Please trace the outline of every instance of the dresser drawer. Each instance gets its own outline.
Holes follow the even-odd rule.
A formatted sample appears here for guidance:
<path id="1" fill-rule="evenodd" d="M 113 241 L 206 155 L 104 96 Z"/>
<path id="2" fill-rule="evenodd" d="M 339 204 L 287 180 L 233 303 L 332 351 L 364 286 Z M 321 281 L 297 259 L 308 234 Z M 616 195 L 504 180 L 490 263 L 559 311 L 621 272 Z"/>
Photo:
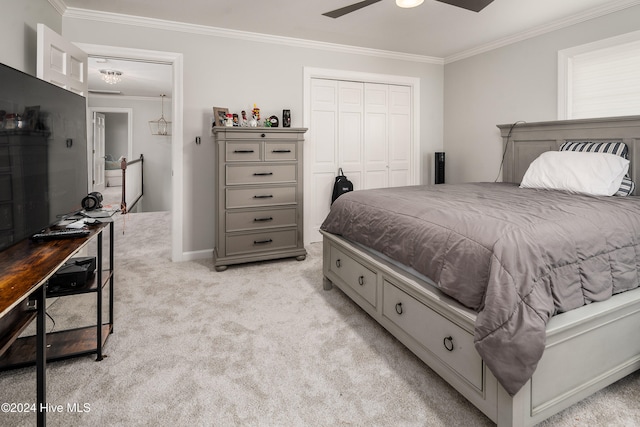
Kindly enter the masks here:
<path id="1" fill-rule="evenodd" d="M 226 252 L 227 256 L 253 253 L 295 248 L 297 247 L 297 232 L 294 228 L 290 230 L 285 230 L 235 235 L 227 235 L 226 240 Z"/>
<path id="2" fill-rule="evenodd" d="M 407 294 L 389 282 L 385 280 L 383 286 L 383 316 L 389 319 L 420 343 L 425 348 L 478 389 L 482 391 L 482 379 L 483 363 L 473 344 L 473 335 L 456 325 Z"/>
<path id="3" fill-rule="evenodd" d="M 297 160 L 296 142 L 281 142 L 269 141 L 265 143 L 265 153 L 264 157 L 266 161 Z"/>
<path id="4" fill-rule="evenodd" d="M 330 250 L 330 256 L 331 262 L 328 270 L 333 272 L 338 276 L 349 286 L 373 306 L 376 307 L 376 273 L 370 270 L 338 249 L 332 246 Z"/>
<path id="5" fill-rule="evenodd" d="M 226 129 L 225 136 L 225 140 L 239 140 L 243 139 L 248 140 L 297 140 L 299 137 L 299 133 L 293 130 L 289 131 L 281 130 L 284 128 L 267 128 L 265 129 L 237 128 Z"/>
<path id="6" fill-rule="evenodd" d="M 259 161 L 262 159 L 261 154 L 261 141 L 256 141 L 254 142 L 234 142 L 226 144 L 226 160 L 230 162 L 245 161 Z"/>
<path id="7" fill-rule="evenodd" d="M 226 188 L 226 208 L 238 208 L 264 206 L 271 206 L 296 203 L 296 186 L 288 186 L 286 187 L 263 187 L 241 188 Z"/>
<path id="8" fill-rule="evenodd" d="M 296 182 L 297 168 L 296 164 L 276 165 L 256 165 L 228 164 L 226 167 L 226 181 L 227 185 L 253 184 L 272 183 Z"/>
<path id="9" fill-rule="evenodd" d="M 293 226 L 297 225 L 296 216 L 297 208 L 260 210 L 256 211 L 243 212 L 227 211 L 226 216 L 226 231 L 238 231 L 276 227 Z"/>

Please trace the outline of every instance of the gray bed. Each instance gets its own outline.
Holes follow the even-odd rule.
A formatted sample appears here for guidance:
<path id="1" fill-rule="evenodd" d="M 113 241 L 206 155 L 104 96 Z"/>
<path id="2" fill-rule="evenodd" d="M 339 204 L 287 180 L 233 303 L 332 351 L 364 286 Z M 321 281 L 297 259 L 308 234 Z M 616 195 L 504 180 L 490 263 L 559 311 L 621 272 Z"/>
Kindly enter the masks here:
<path id="1" fill-rule="evenodd" d="M 323 225 L 325 278 L 342 290 L 488 416 L 500 425 L 533 425 L 640 367 L 640 202 L 634 197 L 587 196 L 552 190 L 525 189 L 509 183 L 483 183 L 358 191 L 339 197 Z M 499 126 L 506 145 L 503 181 L 520 181 L 530 163 L 544 151 L 557 150 L 565 141 L 624 141 L 629 151 L 631 179 L 640 160 L 640 116 Z"/>

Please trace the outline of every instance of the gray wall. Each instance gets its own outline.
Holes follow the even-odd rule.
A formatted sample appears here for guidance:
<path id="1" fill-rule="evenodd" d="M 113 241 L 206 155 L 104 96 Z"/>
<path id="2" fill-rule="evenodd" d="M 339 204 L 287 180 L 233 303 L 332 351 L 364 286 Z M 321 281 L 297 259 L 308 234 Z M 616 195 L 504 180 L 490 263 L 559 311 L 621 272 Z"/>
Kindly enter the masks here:
<path id="1" fill-rule="evenodd" d="M 531 122 L 557 119 L 557 54 L 559 50 L 619 35 L 640 29 L 640 5 L 626 10 L 588 21 L 445 65 L 444 104 L 444 144 L 447 166 L 447 182 L 493 181 L 498 175 L 502 153 L 502 141 L 496 125 L 515 122 L 520 120 Z"/>
<path id="2" fill-rule="evenodd" d="M 2 40 L 2 47 L 0 51 L 0 62 L 32 75 L 36 74 L 37 33 L 36 29 L 37 23 L 42 23 L 60 34 L 62 30 L 62 18 L 47 0 L 22 0 L 18 1 L 0 0 L 0 40 Z"/>
<path id="3" fill-rule="evenodd" d="M 183 252 L 209 251 L 213 246 L 213 220 L 214 156 L 213 141 L 209 134 L 209 123 L 213 106 L 226 107 L 231 111 L 249 109 L 255 102 L 261 109 L 261 114 L 266 117 L 273 114 L 280 115 L 283 108 L 292 110 L 292 127 L 302 126 L 303 110 L 303 66 L 416 77 L 421 81 L 421 160 L 424 165 L 423 180 L 427 182 L 431 173 L 429 155 L 442 148 L 443 65 L 414 62 L 307 48 L 232 39 L 193 33 L 170 31 L 139 26 L 97 22 L 75 18 L 63 18 L 63 37 L 74 42 L 183 53 L 184 57 L 184 130 L 183 134 L 184 170 L 184 187 L 172 191 L 182 191 L 184 212 L 183 231 Z M 197 146 L 194 142 L 196 136 L 202 136 L 202 144 Z"/>

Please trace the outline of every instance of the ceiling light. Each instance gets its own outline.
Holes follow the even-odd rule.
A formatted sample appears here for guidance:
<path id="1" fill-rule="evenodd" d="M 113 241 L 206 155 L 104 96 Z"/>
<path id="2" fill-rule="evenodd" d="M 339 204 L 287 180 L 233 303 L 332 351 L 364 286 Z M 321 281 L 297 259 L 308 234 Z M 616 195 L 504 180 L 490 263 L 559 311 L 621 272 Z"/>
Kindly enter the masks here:
<path id="1" fill-rule="evenodd" d="M 149 121 L 149 124 L 152 135 L 162 135 L 164 136 L 171 135 L 171 122 L 164 119 L 164 115 L 163 104 L 165 94 L 160 94 L 161 98 L 162 112 L 160 119 L 153 121 Z"/>
<path id="2" fill-rule="evenodd" d="M 397 7 L 398 6 L 402 8 L 412 8 L 418 6 L 424 2 L 424 0 L 396 0 Z"/>
<path id="3" fill-rule="evenodd" d="M 107 83 L 112 85 L 120 82 L 121 80 L 122 73 L 121 71 L 102 69 L 101 68 L 100 73 L 102 73 L 102 79 Z"/>

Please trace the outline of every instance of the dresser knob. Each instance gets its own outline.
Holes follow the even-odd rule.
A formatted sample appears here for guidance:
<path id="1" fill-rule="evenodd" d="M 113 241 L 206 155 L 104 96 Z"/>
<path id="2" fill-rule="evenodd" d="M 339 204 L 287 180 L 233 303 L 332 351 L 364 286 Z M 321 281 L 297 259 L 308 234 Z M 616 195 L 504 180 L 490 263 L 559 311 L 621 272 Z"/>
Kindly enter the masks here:
<path id="1" fill-rule="evenodd" d="M 263 138 L 266 136 L 263 132 L 261 135 L 262 139 Z"/>
<path id="2" fill-rule="evenodd" d="M 454 350 L 453 338 L 450 336 L 446 337 L 445 337 L 443 341 L 443 344 L 446 349 L 446 350 L 450 351 L 450 352 Z"/>
<path id="3" fill-rule="evenodd" d="M 400 302 L 395 305 L 395 307 L 396 313 L 400 315 L 403 313 L 402 303 Z"/>

